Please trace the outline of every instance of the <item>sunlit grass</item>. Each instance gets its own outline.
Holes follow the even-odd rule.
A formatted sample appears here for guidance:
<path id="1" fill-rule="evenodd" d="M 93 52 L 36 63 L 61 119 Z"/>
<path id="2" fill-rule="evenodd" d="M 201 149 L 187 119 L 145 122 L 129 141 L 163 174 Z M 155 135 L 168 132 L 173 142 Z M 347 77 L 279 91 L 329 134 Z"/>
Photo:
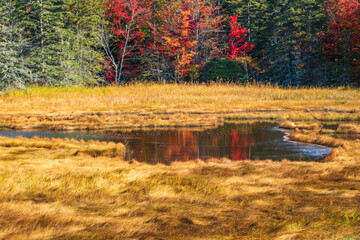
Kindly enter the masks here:
<path id="1" fill-rule="evenodd" d="M 196 160 L 182 163 L 176 162 L 168 166 L 125 161 L 125 147 L 121 144 L 92 141 L 87 142 L 70 139 L 28 138 L 0 138 L 0 239 L 356 239 L 360 234 L 360 210 L 359 206 L 360 186 L 360 143 L 357 138 L 360 116 L 360 93 L 358 89 L 318 89 L 314 88 L 294 89 L 283 89 L 275 86 L 219 84 L 201 85 L 137 83 L 119 87 L 89 88 L 79 87 L 57 88 L 30 88 L 24 91 L 11 91 L 0 96 L 0 127 L 22 128 L 27 127 L 53 129 L 95 129 L 104 128 L 201 126 L 212 127 L 227 121 L 247 119 L 269 119 L 279 121 L 283 126 L 294 130 L 290 136 L 292 140 L 326 145 L 334 148 L 324 162 L 257 161 L 232 162 L 226 159 L 213 159 L 207 162 Z M 337 128 L 327 129 L 324 121 L 337 121 Z M 338 121 L 354 121 L 347 124 Z"/>
<path id="2" fill-rule="evenodd" d="M 356 124 L 347 123 L 343 124 L 340 124 L 337 129 L 336 131 L 340 133 L 350 134 L 359 135 L 360 133 L 360 124 Z"/>
<path id="3" fill-rule="evenodd" d="M 56 129 L 94 129 L 116 127 L 151 127 L 174 126 L 214 126 L 223 123 L 224 119 L 255 119 L 264 118 L 278 120 L 311 120 L 334 121 L 360 121 L 360 91 L 356 89 L 320 89 L 316 88 L 286 89 L 268 85 L 245 85 L 223 84 L 198 85 L 192 84 L 171 84 L 163 85 L 150 83 L 144 84 L 138 83 L 124 86 L 114 86 L 94 88 L 77 87 L 55 88 L 36 87 L 21 91 L 11 91 L 0 97 L 0 127 L 20 128 L 29 127 Z"/>
<path id="4" fill-rule="evenodd" d="M 5 105 L 3 111 L 11 108 L 13 111 L 17 109 L 35 111 L 33 110 L 44 111 L 54 110 L 63 111 L 103 111 L 107 110 L 122 111 L 127 110 L 131 111 L 152 110 L 214 110 L 251 109 L 255 107 L 274 108 L 293 107 L 293 108 L 316 107 L 330 107 L 351 108 L 359 105 L 359 90 L 355 89 L 321 89 L 315 88 L 293 89 L 282 89 L 274 86 L 248 85 L 242 86 L 230 84 L 197 85 L 169 84 L 165 85 L 153 84 L 131 84 L 126 86 L 114 87 L 87 88 L 81 87 L 51 88 L 39 87 L 21 91 L 12 91 L 5 94 L 1 99 Z M 16 103 L 22 103 L 19 107 Z M 272 103 L 270 106 L 266 103 Z M 61 101 L 60 105 L 56 104 Z"/>
<path id="5" fill-rule="evenodd" d="M 0 238 L 9 239 L 222 239 L 356 239 L 360 232 L 360 209 L 358 203 L 360 192 L 360 141 L 343 137 L 345 133 L 338 133 L 334 130 L 329 132 L 317 123 L 317 128 L 305 129 L 315 123 L 309 123 L 302 129 L 295 130 L 291 136 L 293 140 L 329 145 L 335 148 L 325 162 L 253 161 L 232 162 L 226 159 L 214 159 L 207 162 L 197 160 L 186 162 L 176 162 L 168 166 L 160 164 L 156 165 L 124 161 L 124 145 L 94 141 L 87 142 L 70 139 L 12 138 L 0 137 Z M 287 122 L 292 126 L 298 123 Z"/>
<path id="6" fill-rule="evenodd" d="M 319 122 L 299 122 L 286 121 L 282 122 L 278 125 L 282 128 L 291 129 L 302 129 L 313 130 L 320 129 L 322 128 L 322 124 Z"/>

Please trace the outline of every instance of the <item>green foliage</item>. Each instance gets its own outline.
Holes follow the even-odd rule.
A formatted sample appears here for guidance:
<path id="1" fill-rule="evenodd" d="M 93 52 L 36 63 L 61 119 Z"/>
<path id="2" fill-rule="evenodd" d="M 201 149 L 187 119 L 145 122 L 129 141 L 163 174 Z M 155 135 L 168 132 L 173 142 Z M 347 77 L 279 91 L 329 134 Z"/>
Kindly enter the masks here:
<path id="1" fill-rule="evenodd" d="M 42 84 L 61 85 L 71 81 L 71 71 L 68 71 L 67 66 L 72 65 L 71 58 L 71 53 L 69 50 L 69 40 L 71 33 L 65 27 L 66 22 L 64 10 L 66 6 L 63 1 L 39 0 L 26 1 L 24 0 L 15 0 L 17 10 L 16 15 L 19 20 L 23 30 L 24 37 L 32 43 L 25 50 L 22 55 L 25 61 L 26 66 L 32 70 L 37 83 Z"/>
<path id="2" fill-rule="evenodd" d="M 200 73 L 200 79 L 202 82 L 206 82 L 213 81 L 220 79 L 227 81 L 240 81 L 244 76 L 243 70 L 237 63 L 237 62 L 229 59 L 223 58 L 215 58 L 208 62 L 207 62 L 203 68 Z"/>
<path id="3" fill-rule="evenodd" d="M 59 86 L 76 85 L 92 83 L 99 81 L 99 76 L 97 75 L 101 70 L 103 55 L 99 50 L 100 32 L 102 6 L 99 1 L 81 0 L 60 0 L 56 1 L 52 0 L 12 0 L 15 9 L 12 20 L 17 22 L 21 29 L 21 33 L 23 38 L 30 43 L 24 46 L 18 57 L 22 59 L 24 65 L 31 70 L 35 82 L 40 85 Z"/>
<path id="4" fill-rule="evenodd" d="M 101 76 L 99 74 L 103 69 L 102 65 L 103 65 L 104 54 L 102 50 L 100 42 L 101 36 L 105 23 L 103 16 L 104 16 L 104 10 L 102 6 L 104 0 L 95 0 L 91 1 L 87 0 L 70 0 L 68 4 L 71 11 L 66 11 L 69 13 L 68 20 L 68 28 L 71 29 L 72 33 L 71 51 L 75 52 L 74 61 L 75 73 L 79 82 L 89 84 L 95 84 L 102 80 Z"/>
<path id="5" fill-rule="evenodd" d="M 190 64 L 188 76 L 183 81 L 189 80 L 206 82 L 219 79 L 242 82 L 245 78 L 242 68 L 234 62 L 223 59 L 215 59 L 208 61 L 219 53 L 226 54 L 227 29 L 209 28 L 203 27 L 208 24 L 215 26 L 230 15 L 239 15 L 238 21 L 243 27 L 248 28 L 247 41 L 256 45 L 249 56 L 257 65 L 253 70 L 247 62 L 243 67 L 246 71 L 247 78 L 255 79 L 261 82 L 290 86 L 320 86 L 355 85 L 358 80 L 358 57 L 353 49 L 346 50 L 346 54 L 335 53 L 336 58 L 332 58 L 323 52 L 324 40 L 322 36 L 326 33 L 330 16 L 325 15 L 326 2 L 322 0 L 221 0 L 216 2 L 221 9 L 216 7 L 211 11 L 214 15 L 201 24 L 196 34 L 196 46 L 188 49 L 195 52 L 195 57 Z M 85 85 L 95 85 L 103 82 L 108 71 L 109 53 L 118 52 L 119 46 L 111 29 L 105 20 L 104 4 L 108 0 L 0 0 L 0 89 L 17 88 L 22 89 L 29 84 L 52 86 Z M 163 35 L 159 34 L 159 29 L 168 29 L 167 23 L 159 13 L 161 9 L 166 9 L 168 1 L 155 1 L 151 7 L 152 17 L 149 21 L 153 26 L 145 23 L 135 29 L 144 36 L 144 44 L 137 47 L 138 54 L 128 55 L 126 81 L 133 79 L 143 79 L 170 82 L 176 79 L 171 62 L 176 60 L 179 56 L 167 57 L 163 45 Z M 203 13 L 200 8 L 192 10 L 195 20 Z M 338 48 L 346 49 L 346 42 L 340 41 Z M 328 39 L 329 47 L 337 40 Z M 198 69 L 207 60 L 206 66 Z M 166 17 L 171 20 L 174 16 L 170 15 Z"/>
<path id="6" fill-rule="evenodd" d="M 14 11 L 14 5 L 10 2 L 2 2 L 0 5 L 0 73 L 0 90 L 6 90 L 9 88 L 15 87 L 21 89 L 25 89 L 25 83 L 31 81 L 31 76 L 29 70 L 25 67 L 21 58 L 20 57 L 24 47 L 28 45 L 27 40 L 23 38 L 21 34 L 22 30 L 17 22 L 13 21 L 11 17 Z"/>
<path id="7" fill-rule="evenodd" d="M 295 86 L 306 85 L 324 85 L 333 84 L 332 79 L 326 66 L 321 49 L 321 42 L 318 35 L 326 28 L 324 9 L 324 1 L 310 0 L 277 0 L 273 1 L 265 0 L 231 0 L 227 3 L 230 14 L 239 14 L 239 21 L 249 29 L 248 40 L 256 45 L 251 54 L 254 59 L 260 63 L 260 67 L 264 71 L 256 78 L 261 81 L 276 83 L 282 85 L 291 85 Z"/>

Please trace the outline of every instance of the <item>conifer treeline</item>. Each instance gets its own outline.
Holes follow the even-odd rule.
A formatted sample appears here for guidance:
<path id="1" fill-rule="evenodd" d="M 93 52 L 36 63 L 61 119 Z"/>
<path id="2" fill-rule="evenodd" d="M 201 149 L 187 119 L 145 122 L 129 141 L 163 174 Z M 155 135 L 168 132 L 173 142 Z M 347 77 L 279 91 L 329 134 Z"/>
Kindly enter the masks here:
<path id="1" fill-rule="evenodd" d="M 181 81 L 207 81 L 219 78 L 240 82 L 253 79 L 258 81 L 297 86 L 308 85 L 322 86 L 335 85 L 359 85 L 360 73 L 359 55 L 360 51 L 360 6 L 358 0 L 228 0 L 150 0 L 9 0 L 0 2 L 0 89 L 6 89 L 10 87 L 23 88 L 30 84 L 46 85 L 53 86 L 122 83 L 135 80 L 151 80 L 164 82 Z M 230 25 L 229 19 L 237 15 L 236 22 Z"/>

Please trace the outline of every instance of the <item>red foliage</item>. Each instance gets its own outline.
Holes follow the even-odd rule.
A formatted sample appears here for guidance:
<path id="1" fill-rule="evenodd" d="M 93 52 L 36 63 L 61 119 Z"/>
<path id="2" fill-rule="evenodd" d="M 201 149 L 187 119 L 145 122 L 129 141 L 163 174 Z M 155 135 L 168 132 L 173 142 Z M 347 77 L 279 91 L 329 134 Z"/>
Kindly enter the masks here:
<path id="1" fill-rule="evenodd" d="M 230 36 L 228 51 L 228 55 L 227 53 L 228 58 L 232 60 L 239 56 L 245 56 L 247 52 L 249 52 L 253 49 L 255 45 L 249 43 L 243 38 L 248 32 L 247 28 L 241 28 L 243 27 L 237 24 L 238 15 L 234 15 L 236 16 L 230 16 L 230 31 L 229 38 Z"/>
<path id="2" fill-rule="evenodd" d="M 325 35 L 327 41 L 325 44 L 325 50 L 330 53 L 334 53 L 336 50 L 341 51 L 345 50 L 344 48 L 351 50 L 356 47 L 359 47 L 360 41 L 360 4 L 358 0 L 329 0 L 326 7 L 326 13 L 330 20 L 329 24 L 329 28 Z M 346 42 L 348 44 L 341 46 L 341 42 Z"/>
<path id="3" fill-rule="evenodd" d="M 110 59 L 115 69 L 110 69 L 106 77 L 109 78 L 115 78 L 115 82 L 119 81 L 122 74 L 128 72 L 123 70 L 126 65 L 124 61 L 136 51 L 138 51 L 140 47 L 140 43 L 144 42 L 144 34 L 142 31 L 142 26 L 147 20 L 151 18 L 151 14 L 150 7 L 153 1 L 149 0 L 110 0 L 105 4 L 106 16 L 109 22 L 111 30 L 116 38 L 116 42 L 114 45 L 118 47 L 119 51 L 113 59 Z"/>
<path id="4" fill-rule="evenodd" d="M 255 141 L 254 138 L 243 133 L 239 133 L 236 129 L 232 129 L 229 136 L 230 136 L 230 151 L 231 159 L 235 161 L 241 160 L 245 160 L 249 158 L 248 151 L 249 153 L 249 148 L 254 145 L 255 145 Z"/>
<path id="5" fill-rule="evenodd" d="M 329 54 L 329 56 L 333 59 L 344 57 L 348 58 L 352 62 L 355 72 L 359 72 L 360 65 L 359 61 L 360 47 L 360 4 L 358 0 L 328 0 L 326 6 L 326 13 L 329 19 L 328 30 L 323 34 L 323 38 L 324 42 L 323 47 L 324 52 Z"/>

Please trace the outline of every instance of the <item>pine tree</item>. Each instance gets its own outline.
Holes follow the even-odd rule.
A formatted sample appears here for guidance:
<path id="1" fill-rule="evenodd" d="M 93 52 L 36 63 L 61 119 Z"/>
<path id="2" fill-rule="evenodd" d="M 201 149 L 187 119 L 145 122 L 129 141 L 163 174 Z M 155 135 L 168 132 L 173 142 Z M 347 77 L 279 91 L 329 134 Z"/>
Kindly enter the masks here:
<path id="1" fill-rule="evenodd" d="M 67 5 L 67 24 L 66 28 L 70 29 L 72 34 L 71 43 L 71 51 L 75 53 L 73 66 L 74 68 L 74 74 L 79 82 L 90 84 L 95 84 L 103 80 L 102 76 L 99 74 L 103 71 L 104 59 L 104 55 L 102 51 L 101 40 L 102 29 L 105 23 L 105 17 L 104 0 L 68 0 Z"/>
<path id="2" fill-rule="evenodd" d="M 239 13 L 239 20 L 240 24 L 250 29 L 247 40 L 256 45 L 251 55 L 259 62 L 262 69 L 262 73 L 258 78 L 263 81 L 277 83 L 287 85 L 304 85 L 315 84 L 320 85 L 327 81 L 325 71 L 325 66 L 320 49 L 321 43 L 317 35 L 323 30 L 325 17 L 323 9 L 323 0 L 267 0 L 263 1 L 257 0 L 230 0 L 229 3 L 233 10 Z"/>
<path id="3" fill-rule="evenodd" d="M 22 56 L 26 61 L 26 66 L 31 69 L 38 84 L 49 85 L 60 85 L 83 84 L 81 83 L 97 80 L 95 75 L 100 71 L 101 58 L 101 54 L 98 54 L 99 37 L 95 33 L 100 32 L 97 20 L 93 22 L 94 18 L 98 11 L 93 12 L 94 1 L 76 0 L 15 0 L 17 8 L 17 17 L 21 21 L 24 35 L 29 40 L 30 44 Z M 103 5 L 96 5 L 97 9 Z"/>
<path id="4" fill-rule="evenodd" d="M 324 16 L 322 13 L 323 9 L 320 4 L 310 0 L 302 0 L 298 1 L 292 0 L 280 1 L 273 11 L 275 12 L 272 19 L 272 34 L 270 40 L 271 45 L 267 46 L 266 50 L 268 53 L 266 57 L 273 66 L 270 67 L 269 75 L 273 81 L 281 84 L 298 86 L 301 85 L 317 84 L 316 79 L 321 80 L 321 72 L 315 76 L 311 76 L 315 70 L 323 69 L 322 61 L 319 58 L 320 50 L 320 42 L 318 38 L 318 34 L 323 26 Z"/>
<path id="5" fill-rule="evenodd" d="M 24 66 L 23 61 L 21 57 L 24 47 L 26 47 L 28 43 L 22 36 L 22 30 L 19 25 L 19 23 L 15 21 L 14 12 L 14 2 L 9 1 L 7 2 L 1 2 L 0 5 L 0 90 L 5 90 L 12 87 L 23 89 L 25 88 L 25 84 L 31 82 L 31 75 L 29 70 Z"/>

